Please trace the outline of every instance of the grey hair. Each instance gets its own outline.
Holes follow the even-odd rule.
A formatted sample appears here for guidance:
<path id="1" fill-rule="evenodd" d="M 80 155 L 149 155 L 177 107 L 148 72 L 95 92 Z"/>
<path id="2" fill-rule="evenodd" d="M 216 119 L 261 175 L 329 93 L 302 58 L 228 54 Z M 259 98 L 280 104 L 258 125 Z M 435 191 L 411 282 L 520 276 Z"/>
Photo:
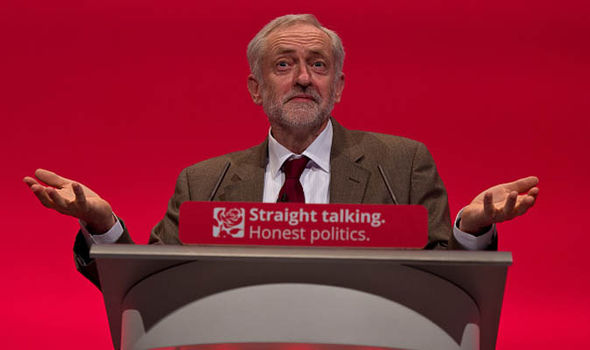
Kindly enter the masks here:
<path id="1" fill-rule="evenodd" d="M 280 28 L 284 28 L 295 24 L 302 23 L 310 24 L 321 30 L 328 35 L 331 41 L 336 74 L 336 78 L 341 77 L 345 54 L 341 39 L 335 32 L 322 26 L 315 16 L 311 14 L 290 14 L 276 18 L 264 26 L 249 43 L 247 50 L 247 56 L 251 72 L 258 80 L 262 81 L 261 63 L 263 55 L 265 40 L 272 32 Z"/>

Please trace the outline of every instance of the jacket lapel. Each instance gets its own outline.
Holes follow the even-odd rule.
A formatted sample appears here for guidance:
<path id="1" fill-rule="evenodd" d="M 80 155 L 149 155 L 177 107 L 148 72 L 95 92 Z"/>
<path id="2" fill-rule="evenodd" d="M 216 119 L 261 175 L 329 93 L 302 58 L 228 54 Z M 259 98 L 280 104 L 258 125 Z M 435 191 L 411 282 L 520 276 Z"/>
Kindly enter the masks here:
<path id="1" fill-rule="evenodd" d="M 267 160 L 267 139 L 263 143 L 249 150 L 251 152 L 241 153 L 241 156 L 230 160 L 231 164 L 222 186 L 218 197 L 220 201 L 238 201 L 261 202 L 263 198 L 265 168 Z"/>
<path id="2" fill-rule="evenodd" d="M 364 153 L 357 143 L 346 129 L 332 119 L 334 132 L 331 152 L 330 171 L 330 203 L 363 203 L 367 186 L 370 176 L 370 171 L 361 165 L 360 162 L 364 156 Z"/>

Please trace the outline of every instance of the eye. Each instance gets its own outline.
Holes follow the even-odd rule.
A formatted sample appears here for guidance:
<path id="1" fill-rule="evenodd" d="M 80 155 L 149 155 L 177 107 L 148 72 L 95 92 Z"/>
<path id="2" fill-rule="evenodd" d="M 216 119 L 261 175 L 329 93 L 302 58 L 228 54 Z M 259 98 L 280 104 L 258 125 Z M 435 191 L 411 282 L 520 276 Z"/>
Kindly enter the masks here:
<path id="1" fill-rule="evenodd" d="M 277 69 L 283 71 L 288 69 L 290 65 L 289 62 L 288 62 L 284 60 L 280 60 L 282 61 L 278 61 L 276 64 Z"/>
<path id="2" fill-rule="evenodd" d="M 312 64 L 312 68 L 316 70 L 317 71 L 322 71 L 322 72 L 327 70 L 327 66 L 325 62 L 320 60 L 318 61 L 314 61 Z"/>

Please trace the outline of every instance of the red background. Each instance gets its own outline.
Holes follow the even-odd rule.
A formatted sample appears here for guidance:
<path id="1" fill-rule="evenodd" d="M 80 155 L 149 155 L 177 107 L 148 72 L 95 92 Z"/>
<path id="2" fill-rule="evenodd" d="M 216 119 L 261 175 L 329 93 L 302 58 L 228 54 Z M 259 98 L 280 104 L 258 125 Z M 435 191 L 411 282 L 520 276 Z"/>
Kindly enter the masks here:
<path id="1" fill-rule="evenodd" d="M 514 252 L 514 263 L 509 272 L 497 349 L 575 349 L 589 346 L 590 282 L 586 252 L 588 245 L 585 204 L 589 201 L 587 140 L 590 106 L 590 6 L 587 1 L 433 1 L 301 1 L 296 3 L 240 1 L 226 2 L 118 0 L 5 2 L 0 5 L 0 110 L 2 117 L 2 218 L 4 239 L 1 257 L 2 343 L 5 348 L 35 348 L 106 349 L 111 345 L 101 293 L 74 270 L 71 250 L 77 222 L 44 209 L 20 180 L 42 166 L 85 183 L 111 202 L 117 214 L 124 217 L 136 242 L 146 243 L 149 230 L 162 216 L 179 170 L 209 157 L 255 145 L 263 139 L 269 126 L 260 108 L 252 104 L 246 90 L 247 65 L 244 51 L 250 38 L 269 20 L 281 14 L 311 12 L 342 36 L 347 52 L 345 64 L 346 82 L 343 99 L 333 114 L 346 127 L 402 135 L 422 141 L 430 148 L 449 191 L 452 215 L 487 186 L 532 174 L 539 176 L 541 191 L 537 205 L 526 216 L 500 226 L 500 249 Z"/>

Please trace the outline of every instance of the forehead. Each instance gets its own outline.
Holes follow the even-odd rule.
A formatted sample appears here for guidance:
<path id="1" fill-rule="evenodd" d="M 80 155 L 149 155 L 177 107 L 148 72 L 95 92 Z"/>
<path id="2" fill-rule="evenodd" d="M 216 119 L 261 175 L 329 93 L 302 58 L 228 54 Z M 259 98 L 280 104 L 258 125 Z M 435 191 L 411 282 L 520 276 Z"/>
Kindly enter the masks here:
<path id="1" fill-rule="evenodd" d="M 287 52 L 298 51 L 302 50 L 322 54 L 329 57 L 332 53 L 331 48 L 331 41 L 329 35 L 318 28 L 312 25 L 304 23 L 299 23 L 284 28 L 280 28 L 270 33 L 266 39 L 266 47 L 265 54 L 275 55 Z"/>

